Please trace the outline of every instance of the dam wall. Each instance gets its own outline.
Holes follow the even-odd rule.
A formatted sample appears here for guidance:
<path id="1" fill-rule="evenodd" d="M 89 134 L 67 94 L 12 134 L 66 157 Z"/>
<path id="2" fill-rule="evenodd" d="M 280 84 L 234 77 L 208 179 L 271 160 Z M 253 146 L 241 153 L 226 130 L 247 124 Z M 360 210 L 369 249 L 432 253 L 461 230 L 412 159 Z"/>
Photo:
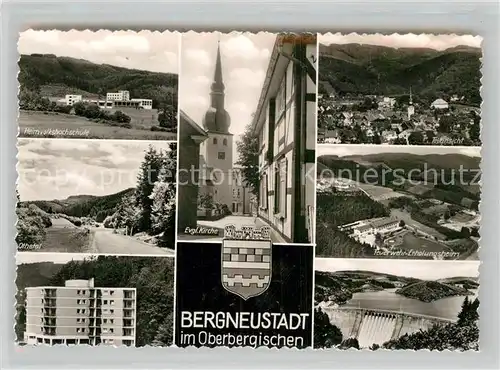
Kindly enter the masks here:
<path id="1" fill-rule="evenodd" d="M 444 324 L 452 322 L 452 320 L 408 313 L 379 310 L 371 310 L 356 308 L 335 308 L 321 307 L 322 311 L 328 315 L 330 322 L 338 327 L 342 331 L 343 339 L 352 338 L 357 338 L 361 348 L 367 348 L 375 344 L 381 345 L 390 340 L 396 339 L 406 334 L 411 334 L 421 330 L 426 330 L 430 328 L 435 324 Z"/>

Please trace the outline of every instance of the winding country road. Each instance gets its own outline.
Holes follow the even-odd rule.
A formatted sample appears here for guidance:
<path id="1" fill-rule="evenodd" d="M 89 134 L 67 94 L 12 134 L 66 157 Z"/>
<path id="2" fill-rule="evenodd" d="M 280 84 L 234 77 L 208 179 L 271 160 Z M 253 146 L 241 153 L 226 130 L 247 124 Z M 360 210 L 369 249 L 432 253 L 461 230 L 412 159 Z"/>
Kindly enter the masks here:
<path id="1" fill-rule="evenodd" d="M 92 230 L 94 233 L 91 243 L 91 249 L 92 253 L 117 254 L 149 255 L 160 255 L 175 256 L 175 250 L 160 248 L 155 246 L 138 240 L 131 237 L 119 234 L 114 234 L 112 229 L 95 228 Z"/>

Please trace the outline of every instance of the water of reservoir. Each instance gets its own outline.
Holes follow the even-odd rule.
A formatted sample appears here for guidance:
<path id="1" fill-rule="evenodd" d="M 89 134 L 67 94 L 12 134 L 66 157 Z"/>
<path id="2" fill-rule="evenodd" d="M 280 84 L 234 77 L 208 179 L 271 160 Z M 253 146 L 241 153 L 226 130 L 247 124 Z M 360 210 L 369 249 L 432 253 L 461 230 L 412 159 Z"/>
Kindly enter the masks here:
<path id="1" fill-rule="evenodd" d="M 395 293 L 395 289 L 386 289 L 386 290 L 374 292 L 366 292 L 354 293 L 352 299 L 346 303 L 343 307 L 353 307 L 367 309 L 396 311 L 400 311 L 412 314 L 424 315 L 429 316 L 446 319 L 456 320 L 465 296 L 457 296 L 444 298 L 431 302 L 424 302 L 399 295 Z M 469 299 L 477 298 L 478 290 L 470 290 L 475 294 L 469 296 Z"/>

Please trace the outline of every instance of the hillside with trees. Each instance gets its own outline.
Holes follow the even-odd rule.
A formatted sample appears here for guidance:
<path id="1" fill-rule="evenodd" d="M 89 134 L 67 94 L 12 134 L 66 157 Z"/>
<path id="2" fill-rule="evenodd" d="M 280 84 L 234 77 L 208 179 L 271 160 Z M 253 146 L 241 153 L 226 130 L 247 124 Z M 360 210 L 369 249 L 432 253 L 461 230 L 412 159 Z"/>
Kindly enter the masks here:
<path id="1" fill-rule="evenodd" d="M 481 102 L 480 92 L 481 66 L 481 50 L 477 48 L 462 46 L 451 48 L 441 51 L 424 48 L 392 48 L 383 46 L 352 44 L 333 44 L 328 46 L 320 44 L 319 73 L 319 79 L 329 84 L 337 94 L 372 95 L 398 95 L 407 94 L 411 86 L 413 93 L 425 98 L 429 102 L 438 97 L 447 99 L 453 95 L 464 96 L 464 103 L 475 106 L 479 106 Z M 320 84 L 320 93 L 327 92 L 324 87 Z"/>
<path id="2" fill-rule="evenodd" d="M 173 258 L 99 256 L 80 261 L 72 261 L 65 264 L 40 263 L 19 265 L 16 283 L 19 290 L 17 298 L 17 309 L 16 332 L 18 340 L 22 340 L 22 335 L 25 327 L 26 315 L 24 304 L 25 293 L 24 288 L 32 286 L 64 286 L 65 280 L 94 278 L 95 287 L 128 287 L 137 289 L 137 301 L 136 346 L 140 347 L 145 345 L 160 346 L 168 346 L 172 344 L 173 336 L 174 262 Z"/>
<path id="3" fill-rule="evenodd" d="M 427 330 L 422 330 L 409 335 L 406 334 L 394 340 L 389 341 L 383 344 L 382 348 L 392 350 L 397 350 L 401 349 L 408 350 L 419 350 L 421 349 L 443 351 L 444 350 L 456 351 L 479 350 L 479 325 L 478 327 L 479 314 L 478 310 L 479 306 L 479 301 L 477 298 L 473 301 L 465 296 L 457 322 L 444 325 L 436 325 Z"/>
<path id="4" fill-rule="evenodd" d="M 19 72 L 18 79 L 20 84 L 19 103 L 21 109 L 62 113 L 67 113 L 71 112 L 71 107 L 57 105 L 54 101 L 50 101 L 48 97 L 63 97 L 67 94 L 76 94 L 81 95 L 85 98 L 98 99 L 105 99 L 107 92 L 115 92 L 121 90 L 129 90 L 131 98 L 138 98 L 153 99 L 152 108 L 158 110 L 158 125 L 155 130 L 177 128 L 178 87 L 178 74 L 129 69 L 105 64 L 96 64 L 83 59 L 77 59 L 69 57 L 60 57 L 50 54 L 32 54 L 30 55 L 21 55 L 19 62 Z M 130 128 L 130 117 L 120 111 L 110 114 L 93 106 L 80 103 L 79 108 L 74 114 L 90 119 L 110 122 L 125 128 Z"/>
<path id="5" fill-rule="evenodd" d="M 41 245 L 42 250 L 48 231 L 55 220 L 65 219 L 75 226 L 69 240 L 77 238 L 83 249 L 90 239 L 90 228 L 101 226 L 118 230 L 129 236 L 141 236 L 143 240 L 147 239 L 158 247 L 174 249 L 175 241 L 176 181 L 177 149 L 177 143 L 171 143 L 169 150 L 159 150 L 150 145 L 146 152 L 138 175 L 136 187 L 105 196 L 79 195 L 71 196 L 63 200 L 18 202 L 17 213 L 19 221 L 17 225 L 18 233 L 16 240 L 19 245 Z"/>

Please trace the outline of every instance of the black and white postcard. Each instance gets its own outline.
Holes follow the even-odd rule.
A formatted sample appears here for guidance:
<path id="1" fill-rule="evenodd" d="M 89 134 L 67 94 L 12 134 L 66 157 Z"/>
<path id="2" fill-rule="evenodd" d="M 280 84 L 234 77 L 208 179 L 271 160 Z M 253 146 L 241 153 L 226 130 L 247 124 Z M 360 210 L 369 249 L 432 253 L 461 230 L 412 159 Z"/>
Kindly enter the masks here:
<path id="1" fill-rule="evenodd" d="M 18 139 L 18 174 L 17 237 L 18 251 L 113 254 L 154 255 L 174 255 L 175 235 L 177 146 L 175 142 L 163 142 L 57 139 Z"/>
<path id="2" fill-rule="evenodd" d="M 480 218 L 479 207 L 481 190 L 480 147 L 446 147 L 350 145 L 324 145 L 319 145 L 317 167 L 317 208 L 316 257 L 354 257 L 377 258 L 478 260 Z"/>
<path id="3" fill-rule="evenodd" d="M 481 146 L 480 132 L 481 43 L 481 36 L 434 34 L 329 34 L 319 35 L 318 143 L 413 145 Z"/>
<path id="4" fill-rule="evenodd" d="M 232 33 L 228 34 L 188 32 L 182 35 L 179 109 L 180 113 L 179 140 L 179 193 L 178 238 L 184 240 L 221 241 L 224 228 L 228 224 L 237 227 L 270 227 L 272 241 L 284 243 L 312 243 L 314 239 L 314 158 L 316 138 L 316 75 L 317 50 L 316 35 L 310 34 Z"/>
<path id="5" fill-rule="evenodd" d="M 103 139 L 176 140 L 177 126 L 178 67 L 180 36 L 179 32 L 123 31 L 84 31 L 34 30 L 30 29 L 20 34 L 18 45 L 19 55 L 19 133 L 21 137 Z"/>
<path id="6" fill-rule="evenodd" d="M 479 350 L 479 261 L 434 261 L 337 259 L 317 258 L 315 262 L 315 320 L 314 334 L 315 348 L 413 350 L 442 350 L 458 351 Z"/>
<path id="7" fill-rule="evenodd" d="M 144 346 L 171 346 L 173 339 L 174 272 L 174 259 L 166 257 L 101 256 L 69 253 L 34 253 L 24 252 L 17 255 L 17 275 L 16 314 L 15 329 L 18 345 L 92 345 L 140 347 Z"/>

